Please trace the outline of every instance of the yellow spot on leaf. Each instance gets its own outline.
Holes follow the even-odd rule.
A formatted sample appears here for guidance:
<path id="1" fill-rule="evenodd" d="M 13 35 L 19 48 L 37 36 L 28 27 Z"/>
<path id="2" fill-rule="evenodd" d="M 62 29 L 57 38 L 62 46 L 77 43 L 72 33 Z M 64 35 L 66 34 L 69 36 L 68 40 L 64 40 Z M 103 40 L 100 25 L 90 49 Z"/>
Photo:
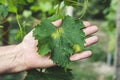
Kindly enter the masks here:
<path id="1" fill-rule="evenodd" d="M 80 46 L 78 44 L 74 44 L 76 45 L 73 45 L 73 50 L 76 52 L 80 52 L 81 50 Z"/>
<path id="2" fill-rule="evenodd" d="M 52 33 L 51 37 L 55 39 L 59 37 L 60 37 L 63 32 L 63 28 L 59 28 L 53 33 Z"/>

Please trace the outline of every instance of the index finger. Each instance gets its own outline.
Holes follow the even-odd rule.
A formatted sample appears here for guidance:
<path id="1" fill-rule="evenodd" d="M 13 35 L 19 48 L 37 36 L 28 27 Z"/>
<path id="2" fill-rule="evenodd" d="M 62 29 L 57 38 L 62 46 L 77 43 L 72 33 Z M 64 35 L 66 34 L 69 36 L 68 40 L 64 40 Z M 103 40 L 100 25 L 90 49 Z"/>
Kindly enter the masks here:
<path id="1" fill-rule="evenodd" d="M 91 25 L 91 23 L 87 21 L 83 21 L 84 26 L 86 27 L 90 27 Z"/>

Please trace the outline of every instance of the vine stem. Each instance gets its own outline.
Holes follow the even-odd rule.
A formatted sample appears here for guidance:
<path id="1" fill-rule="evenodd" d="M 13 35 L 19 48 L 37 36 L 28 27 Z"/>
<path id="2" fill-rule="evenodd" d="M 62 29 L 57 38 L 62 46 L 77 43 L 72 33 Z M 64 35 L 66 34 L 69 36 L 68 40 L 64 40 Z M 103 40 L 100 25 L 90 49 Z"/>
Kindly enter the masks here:
<path id="1" fill-rule="evenodd" d="M 88 1 L 89 0 L 85 0 L 84 2 L 84 6 L 82 11 L 80 12 L 82 13 L 80 17 L 80 19 L 83 17 L 86 12 L 88 5 L 87 7 Z"/>
<path id="2" fill-rule="evenodd" d="M 59 2 L 58 7 L 56 11 L 56 14 L 59 14 L 61 2 L 60 4 Z"/>
<path id="3" fill-rule="evenodd" d="M 23 32 L 22 27 L 19 20 L 17 11 L 16 13 L 16 19 L 19 27 L 21 38 L 23 36 Z"/>

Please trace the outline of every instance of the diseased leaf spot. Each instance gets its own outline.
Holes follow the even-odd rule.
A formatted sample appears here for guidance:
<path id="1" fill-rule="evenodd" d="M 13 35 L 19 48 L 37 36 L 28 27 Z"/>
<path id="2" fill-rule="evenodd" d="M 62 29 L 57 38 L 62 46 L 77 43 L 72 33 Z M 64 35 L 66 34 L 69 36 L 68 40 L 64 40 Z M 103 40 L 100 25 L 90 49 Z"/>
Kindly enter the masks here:
<path id="1" fill-rule="evenodd" d="M 80 46 L 78 44 L 74 44 L 76 45 L 73 45 L 73 50 L 76 52 L 80 52 L 81 50 Z"/>
<path id="2" fill-rule="evenodd" d="M 51 37 L 54 39 L 59 38 L 63 32 L 63 28 L 57 28 L 55 32 L 53 33 L 52 33 Z"/>

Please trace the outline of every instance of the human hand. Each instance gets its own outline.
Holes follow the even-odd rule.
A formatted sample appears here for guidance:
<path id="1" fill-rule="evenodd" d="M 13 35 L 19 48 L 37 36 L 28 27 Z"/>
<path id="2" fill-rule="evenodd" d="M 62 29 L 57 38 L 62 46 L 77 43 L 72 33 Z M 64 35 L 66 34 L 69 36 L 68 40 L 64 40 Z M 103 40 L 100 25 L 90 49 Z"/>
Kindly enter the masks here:
<path id="1" fill-rule="evenodd" d="M 42 56 L 38 55 L 37 51 L 37 47 L 38 41 L 34 39 L 33 35 L 33 31 L 32 31 L 26 35 L 23 40 L 21 44 L 20 45 L 22 46 L 23 50 L 23 56 L 22 58 L 26 67 L 22 70 L 26 70 L 34 68 L 43 68 L 50 67 L 55 65 L 51 59 L 50 60 L 50 55 Z M 83 52 L 76 54 L 72 55 L 70 58 L 71 61 L 74 61 L 83 59 L 88 57 L 93 53 L 90 51 L 83 51 Z M 88 22 L 84 22 L 85 28 L 82 30 L 84 31 L 86 36 L 90 35 L 98 31 L 98 30 L 97 26 L 93 26 Z M 97 36 L 94 36 L 90 37 L 85 40 L 87 42 L 84 44 L 86 47 L 91 45 L 97 42 L 98 41 L 98 37 Z M 60 20 L 57 21 L 53 22 L 53 24 L 57 27 L 63 22 Z"/>

